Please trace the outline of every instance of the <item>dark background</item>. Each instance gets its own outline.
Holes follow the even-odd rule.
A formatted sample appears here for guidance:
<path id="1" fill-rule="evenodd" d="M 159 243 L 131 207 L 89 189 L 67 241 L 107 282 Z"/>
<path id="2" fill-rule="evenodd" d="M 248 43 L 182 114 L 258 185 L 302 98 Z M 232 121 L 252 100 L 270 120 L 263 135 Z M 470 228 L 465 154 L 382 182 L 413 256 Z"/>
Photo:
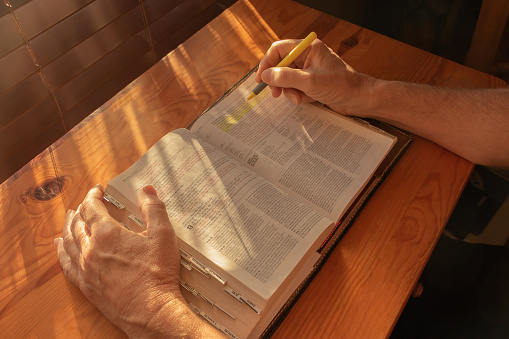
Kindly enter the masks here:
<path id="1" fill-rule="evenodd" d="M 396 0 L 392 1 L 364 0 L 296 0 L 298 2 L 332 15 L 430 52 L 459 63 L 463 64 L 469 48 L 483 0 Z M 497 76 L 508 82 L 509 78 L 509 27 L 506 26 L 505 32 L 499 45 L 497 56 L 494 63 L 487 69 L 481 70 Z"/>

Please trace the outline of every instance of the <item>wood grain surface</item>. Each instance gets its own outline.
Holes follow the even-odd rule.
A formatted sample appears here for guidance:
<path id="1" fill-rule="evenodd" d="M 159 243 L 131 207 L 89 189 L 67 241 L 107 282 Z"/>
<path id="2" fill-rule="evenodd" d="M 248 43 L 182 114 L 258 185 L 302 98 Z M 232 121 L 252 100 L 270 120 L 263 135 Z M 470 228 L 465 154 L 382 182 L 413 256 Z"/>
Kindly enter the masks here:
<path id="1" fill-rule="evenodd" d="M 99 313 L 64 276 L 58 262 L 52 239 L 60 236 L 66 209 L 76 209 L 88 190 L 97 183 L 104 184 L 129 166 L 162 136 L 175 128 L 187 126 L 259 61 L 272 42 L 280 37 L 300 38 L 313 31 L 357 70 L 382 78 L 413 81 L 451 87 L 500 87 L 506 85 L 501 80 L 459 65 L 338 19 L 286 0 L 254 0 L 238 2 L 159 62 L 0 186 L 0 336 L 8 338 L 29 337 L 84 337 L 103 338 L 124 337 L 123 333 Z M 273 336 L 279 338 L 297 337 L 346 338 L 384 338 L 389 335 L 427 261 L 472 169 L 472 164 L 424 139 L 417 137 L 412 145 L 368 204 L 327 262 Z"/>

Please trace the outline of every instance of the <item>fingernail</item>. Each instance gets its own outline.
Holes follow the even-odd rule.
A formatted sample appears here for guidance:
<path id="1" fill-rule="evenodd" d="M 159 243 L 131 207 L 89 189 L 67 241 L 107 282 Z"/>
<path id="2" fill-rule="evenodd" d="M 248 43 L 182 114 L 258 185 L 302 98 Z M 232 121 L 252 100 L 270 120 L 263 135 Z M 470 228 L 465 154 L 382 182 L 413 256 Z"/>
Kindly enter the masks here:
<path id="1" fill-rule="evenodd" d="M 146 185 L 148 186 L 144 186 L 142 189 L 144 193 L 157 196 L 157 193 L 154 187 L 150 185 Z"/>
<path id="2" fill-rule="evenodd" d="M 264 71 L 261 76 L 263 82 L 268 83 L 272 81 L 272 76 L 273 72 L 271 68 L 269 68 Z"/>
<path id="3" fill-rule="evenodd" d="M 54 242 L 55 247 L 59 247 L 58 246 L 60 239 L 61 238 L 56 238 L 55 237 Z"/>

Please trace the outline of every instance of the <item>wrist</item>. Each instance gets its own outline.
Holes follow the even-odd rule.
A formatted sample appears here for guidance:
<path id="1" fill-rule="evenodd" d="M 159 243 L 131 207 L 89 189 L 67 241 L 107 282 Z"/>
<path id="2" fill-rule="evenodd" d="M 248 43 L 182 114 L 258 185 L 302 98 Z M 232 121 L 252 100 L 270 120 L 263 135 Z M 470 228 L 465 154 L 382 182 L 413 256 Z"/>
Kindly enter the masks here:
<path id="1" fill-rule="evenodd" d="M 370 117 L 374 107 L 378 106 L 378 98 L 373 97 L 376 95 L 375 89 L 379 86 L 380 80 L 366 74 L 356 72 L 354 76 L 356 83 L 357 81 L 356 90 L 352 94 L 349 100 L 347 111 L 347 114 L 366 118 Z"/>
<path id="2" fill-rule="evenodd" d="M 143 300 L 132 301 L 139 306 L 125 318 L 120 326 L 125 333 L 131 338 L 166 337 L 180 332 L 169 325 L 178 325 L 178 319 L 181 319 L 188 310 L 192 312 L 189 308 L 178 287 L 169 291 L 148 291 L 142 296 Z"/>
<path id="3" fill-rule="evenodd" d="M 186 328 L 186 324 L 194 314 L 191 315 L 192 312 L 184 299 L 185 298 L 174 298 L 169 300 L 152 315 L 145 328 L 134 337 L 139 338 L 166 337 L 172 336 L 182 338 L 189 336 L 189 328 Z"/>
<path id="4" fill-rule="evenodd" d="M 151 338 L 155 337 L 174 338 L 223 338 L 223 335 L 213 327 L 208 324 L 195 313 L 189 306 L 187 302 L 179 291 L 176 293 L 171 293 L 165 296 L 157 297 L 157 300 L 164 300 L 162 304 L 157 301 L 157 305 L 156 310 L 151 310 L 147 321 L 139 326 L 132 326 L 125 329 L 126 334 L 131 338 Z M 148 302 L 149 308 L 153 300 L 151 298 Z"/>
<path id="5" fill-rule="evenodd" d="M 381 120 L 385 120 L 384 113 L 392 95 L 391 88 L 393 82 L 368 76 L 369 78 L 362 83 L 357 100 L 358 104 L 354 113 L 356 116 Z"/>

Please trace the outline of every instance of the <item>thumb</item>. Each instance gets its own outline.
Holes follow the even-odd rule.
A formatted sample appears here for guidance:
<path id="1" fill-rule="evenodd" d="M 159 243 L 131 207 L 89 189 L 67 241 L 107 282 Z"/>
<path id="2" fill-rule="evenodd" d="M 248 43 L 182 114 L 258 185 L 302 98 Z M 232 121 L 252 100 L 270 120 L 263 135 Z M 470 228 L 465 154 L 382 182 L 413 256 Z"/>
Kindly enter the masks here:
<path id="1" fill-rule="evenodd" d="M 147 235 L 151 236 L 161 232 L 170 232 L 173 236 L 174 231 L 168 216 L 165 205 L 158 197 L 155 188 L 149 185 L 142 188 L 138 196 L 138 204 L 143 216 L 144 221 L 147 227 Z"/>
<path id="2" fill-rule="evenodd" d="M 299 90 L 305 93 L 308 86 L 309 78 L 309 74 L 301 69 L 297 69 L 286 67 L 276 67 L 267 69 L 263 72 L 261 76 L 263 81 L 269 85 L 269 86 L 285 88 L 294 88 Z"/>

